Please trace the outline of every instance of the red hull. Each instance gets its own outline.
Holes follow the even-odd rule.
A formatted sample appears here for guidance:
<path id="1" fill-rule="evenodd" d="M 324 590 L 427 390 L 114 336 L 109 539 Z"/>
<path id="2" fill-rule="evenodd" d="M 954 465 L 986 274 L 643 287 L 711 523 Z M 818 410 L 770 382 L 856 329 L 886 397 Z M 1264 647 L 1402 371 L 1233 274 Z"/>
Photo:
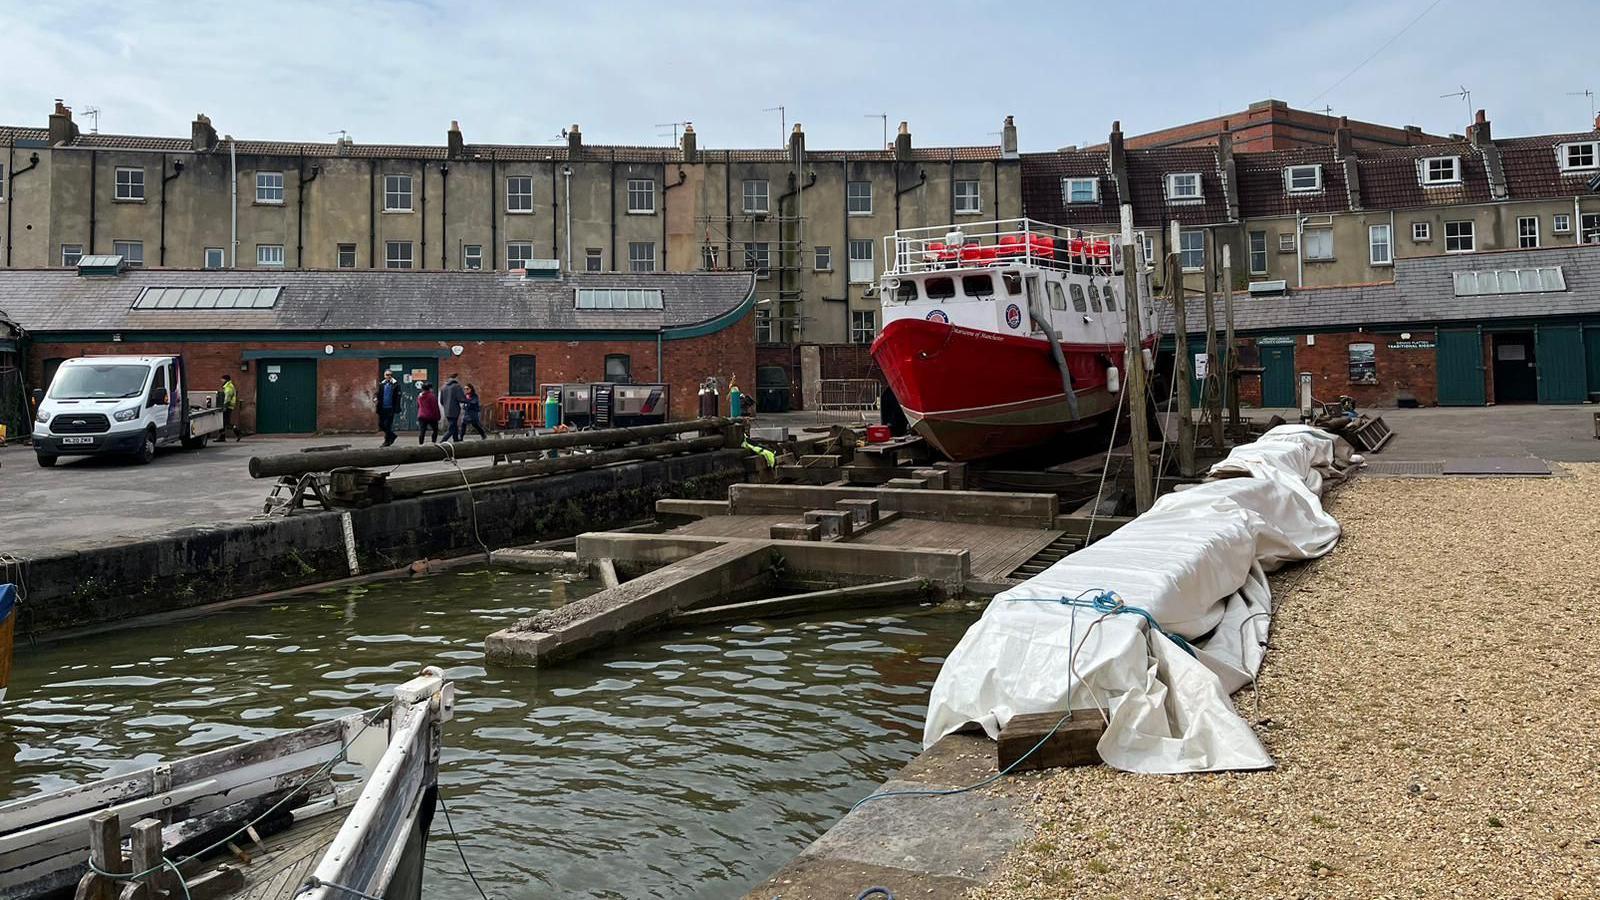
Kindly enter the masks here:
<path id="1" fill-rule="evenodd" d="M 1115 410 L 1117 397 L 1106 390 L 1106 368 L 1114 364 L 1121 371 L 1123 346 L 1062 344 L 1078 407 L 1075 418 L 1062 389 L 1061 373 L 1045 340 L 980 331 L 928 320 L 907 318 L 889 322 L 870 350 L 915 430 L 952 460 L 976 459 L 1036 446 L 1064 433 L 1093 426 Z"/>

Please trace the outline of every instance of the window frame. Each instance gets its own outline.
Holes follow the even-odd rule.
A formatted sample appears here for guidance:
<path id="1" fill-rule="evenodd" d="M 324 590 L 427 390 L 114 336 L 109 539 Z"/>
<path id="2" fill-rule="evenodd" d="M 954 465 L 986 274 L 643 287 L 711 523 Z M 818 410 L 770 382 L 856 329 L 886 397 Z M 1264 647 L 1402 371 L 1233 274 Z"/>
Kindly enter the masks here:
<path id="1" fill-rule="evenodd" d="M 202 252 L 202 268 L 206 270 L 220 270 L 226 268 L 226 257 L 225 248 L 217 247 L 203 247 Z M 217 265 L 211 265 L 211 254 L 216 253 Z"/>
<path id="2" fill-rule="evenodd" d="M 384 173 L 383 213 L 414 213 L 415 201 L 415 191 L 414 176 L 408 173 Z M 390 201 L 394 197 L 396 202 L 403 198 L 405 205 L 400 207 Z"/>
<path id="3" fill-rule="evenodd" d="M 529 353 L 507 354 L 507 395 L 515 397 L 541 397 L 538 380 L 537 354 Z M 531 390 L 524 392 L 517 391 L 518 381 L 516 377 L 517 365 L 518 361 L 527 361 L 530 375 Z"/>
<path id="4" fill-rule="evenodd" d="M 746 214 L 770 214 L 770 181 L 763 179 L 744 179 L 742 185 L 742 211 Z"/>
<path id="5" fill-rule="evenodd" d="M 60 243 L 59 248 L 60 252 L 59 257 L 63 268 L 76 268 L 84 254 L 82 244 L 76 244 Z M 66 262 L 70 254 L 72 258 L 72 262 Z"/>
<path id="6" fill-rule="evenodd" d="M 656 246 L 654 242 L 644 241 L 629 242 L 629 272 L 636 273 L 647 273 L 656 271 Z M 639 252 L 641 248 L 647 248 L 649 252 L 647 259 Z"/>
<path id="7" fill-rule="evenodd" d="M 1336 260 L 1334 228 L 1330 225 L 1302 226 L 1300 238 L 1303 259 L 1309 262 L 1330 262 Z M 1324 234 L 1326 237 L 1326 252 L 1314 255 L 1313 250 L 1320 250 Z"/>
<path id="8" fill-rule="evenodd" d="M 463 271 L 483 271 L 483 244 L 463 244 L 462 251 L 461 265 Z M 475 261 L 476 265 L 471 264 Z"/>
<path id="9" fill-rule="evenodd" d="M 604 264 L 604 252 L 602 248 L 585 247 L 585 272 L 601 272 L 605 271 Z"/>
<path id="10" fill-rule="evenodd" d="M 1064 205 L 1095 205 L 1100 203 L 1100 179 L 1096 177 L 1069 177 L 1061 178 L 1062 186 L 1062 196 Z M 1082 200 L 1074 199 L 1074 187 L 1088 184 L 1090 197 Z"/>
<path id="11" fill-rule="evenodd" d="M 1392 266 L 1394 262 L 1394 250 L 1392 228 L 1386 223 L 1369 225 L 1369 264 L 1373 266 Z M 1381 245 L 1384 249 L 1384 259 L 1378 259 L 1377 248 Z M 1376 239 L 1380 230 L 1384 236 L 1381 243 Z"/>
<path id="12" fill-rule="evenodd" d="M 335 261 L 337 269 L 353 269 L 357 268 L 359 258 L 357 245 L 354 243 L 336 243 Z M 345 248 L 349 248 L 349 253 L 350 263 L 347 267 L 344 263 Z"/>
<path id="13" fill-rule="evenodd" d="M 534 177 L 530 174 L 508 174 L 505 178 L 505 212 L 510 215 L 528 215 L 534 213 L 534 192 L 533 185 Z M 526 191 L 512 189 L 519 182 L 526 182 Z"/>
<path id="14" fill-rule="evenodd" d="M 1536 249 L 1541 246 L 1540 223 L 1540 216 L 1522 216 L 1517 218 L 1517 229 L 1518 245 L 1520 249 Z M 1532 243 L 1527 243 L 1531 237 Z"/>
<path id="15" fill-rule="evenodd" d="M 757 280 L 766 280 L 770 278 L 771 270 L 771 243 L 766 241 L 743 242 L 745 268 L 755 272 Z"/>
<path id="16" fill-rule="evenodd" d="M 1552 234 L 1568 234 L 1572 233 L 1572 227 L 1570 214 L 1566 213 L 1554 213 L 1552 219 Z"/>
<path id="17" fill-rule="evenodd" d="M 854 344 L 870 344 L 875 340 L 877 333 L 877 316 L 875 310 L 852 310 L 849 343 Z"/>
<path id="18" fill-rule="evenodd" d="M 144 259 L 143 242 L 136 240 L 113 240 L 113 254 L 123 257 L 125 265 L 129 267 L 144 267 Z M 137 250 L 137 260 L 135 256 L 133 250 Z"/>
<path id="19" fill-rule="evenodd" d="M 414 269 L 415 264 L 415 247 L 412 241 L 390 240 L 385 242 L 385 269 L 401 271 Z M 394 252 L 399 248 L 404 248 L 405 252 L 403 259 Z M 396 265 L 401 261 L 405 265 Z"/>
<path id="20" fill-rule="evenodd" d="M 955 215 L 982 215 L 981 179 L 961 179 L 955 181 L 953 187 L 953 207 Z M 964 188 L 970 188 L 970 193 L 963 193 Z M 969 202 L 964 204 L 964 200 Z"/>
<path id="21" fill-rule="evenodd" d="M 1283 171 L 1285 191 L 1291 194 L 1309 194 L 1320 193 L 1323 189 L 1323 173 L 1321 164 L 1302 164 L 1286 166 Z M 1306 170 L 1310 170 L 1312 177 L 1312 182 L 1310 186 L 1298 187 L 1294 185 L 1296 175 Z"/>
<path id="22" fill-rule="evenodd" d="M 1177 172 L 1165 174 L 1165 192 L 1164 197 L 1168 202 L 1197 203 L 1204 201 L 1202 173 L 1198 172 Z M 1192 194 L 1179 192 L 1177 188 L 1180 183 L 1179 179 L 1192 179 L 1194 190 Z"/>
<path id="23" fill-rule="evenodd" d="M 1476 252 L 1476 237 L 1475 220 L 1456 220 L 1444 222 L 1444 252 L 1448 254 L 1459 254 Z M 1456 227 L 1457 234 L 1451 235 L 1452 226 Z M 1467 244 L 1464 248 L 1459 245 L 1464 239 Z M 1462 233 L 1461 226 L 1465 226 L 1465 234 Z M 1457 245 L 1453 250 L 1452 242 Z"/>
<path id="24" fill-rule="evenodd" d="M 1582 212 L 1579 221 L 1579 233 L 1577 237 L 1579 245 L 1600 243 L 1600 213 L 1588 212 Z"/>
<path id="25" fill-rule="evenodd" d="M 256 268 L 286 268 L 286 256 L 283 244 L 256 244 Z M 275 261 L 271 258 L 275 256 Z"/>
<path id="26" fill-rule="evenodd" d="M 848 280 L 850 284 L 872 284 L 876 276 L 876 267 L 875 254 L 873 249 L 875 242 L 871 239 L 849 239 L 847 247 Z M 863 246 L 867 248 L 867 255 L 863 257 L 856 255 L 856 249 Z M 864 270 L 867 274 L 864 278 L 859 276 Z"/>
<path id="27" fill-rule="evenodd" d="M 1418 161 L 1418 175 L 1421 186 L 1428 187 L 1461 184 L 1463 178 L 1461 156 L 1436 156 L 1423 158 Z M 1433 169 L 1435 163 L 1446 163 L 1450 163 L 1450 173 L 1448 177 L 1435 177 Z"/>
<path id="28" fill-rule="evenodd" d="M 1268 274 L 1269 258 L 1267 232 L 1263 230 L 1247 232 L 1247 253 L 1249 270 L 1250 274 Z M 1257 236 L 1260 238 L 1260 246 L 1258 251 L 1255 245 Z M 1260 266 L 1257 266 L 1257 257 L 1259 253 Z"/>
<path id="29" fill-rule="evenodd" d="M 634 384 L 630 354 L 621 353 L 605 354 L 603 365 L 603 376 L 607 382 L 618 384 Z M 613 361 L 620 361 L 624 379 L 619 381 L 613 377 L 611 372 Z"/>
<path id="30" fill-rule="evenodd" d="M 520 268 L 525 269 L 527 263 L 535 258 L 534 241 L 507 241 L 505 245 L 505 253 L 504 258 L 508 272 Z M 521 265 L 513 265 L 513 249 L 518 251 L 517 255 L 521 257 Z"/>
<path id="31" fill-rule="evenodd" d="M 871 181 L 846 181 L 846 204 L 847 214 L 851 216 L 869 216 L 873 214 L 873 185 Z M 858 189 L 865 188 L 864 196 Z"/>
<path id="32" fill-rule="evenodd" d="M 1600 141 L 1577 141 L 1563 143 L 1558 146 L 1558 161 L 1561 172 L 1579 172 L 1600 169 Z M 1571 161 L 1575 151 L 1587 150 L 1588 162 L 1574 165 Z"/>
<path id="33" fill-rule="evenodd" d="M 1205 231 L 1198 229 L 1180 230 L 1177 250 L 1182 271 L 1186 273 L 1200 272 L 1204 271 L 1205 257 Z M 1185 247 L 1185 241 L 1192 236 L 1199 237 L 1199 247 Z M 1191 266 L 1188 260 L 1189 254 L 1199 254 L 1199 264 Z"/>
<path id="34" fill-rule="evenodd" d="M 626 189 L 626 212 L 630 215 L 653 215 L 657 213 L 656 192 L 656 181 L 652 178 L 628 178 Z M 642 205 L 638 202 L 642 199 L 648 202 Z"/>
<path id="35" fill-rule="evenodd" d="M 813 271 L 822 272 L 833 272 L 832 259 L 832 250 L 831 245 L 818 245 L 813 248 Z"/>
<path id="36" fill-rule="evenodd" d="M 146 201 L 146 180 L 144 167 L 116 166 L 114 176 L 114 202 L 122 202 L 141 203 Z M 130 176 L 125 181 L 124 175 Z M 137 174 L 137 178 L 131 177 Z"/>

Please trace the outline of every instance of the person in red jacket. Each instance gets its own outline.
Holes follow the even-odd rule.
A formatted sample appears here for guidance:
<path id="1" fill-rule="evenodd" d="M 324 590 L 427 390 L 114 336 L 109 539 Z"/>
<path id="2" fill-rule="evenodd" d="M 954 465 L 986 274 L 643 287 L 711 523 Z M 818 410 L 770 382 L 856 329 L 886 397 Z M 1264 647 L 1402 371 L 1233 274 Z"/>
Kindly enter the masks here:
<path id="1" fill-rule="evenodd" d="M 431 431 L 433 444 L 439 442 L 439 424 L 441 417 L 441 411 L 437 395 L 431 383 L 424 383 L 417 399 L 417 418 L 419 426 L 418 443 L 422 444 L 426 435 Z"/>

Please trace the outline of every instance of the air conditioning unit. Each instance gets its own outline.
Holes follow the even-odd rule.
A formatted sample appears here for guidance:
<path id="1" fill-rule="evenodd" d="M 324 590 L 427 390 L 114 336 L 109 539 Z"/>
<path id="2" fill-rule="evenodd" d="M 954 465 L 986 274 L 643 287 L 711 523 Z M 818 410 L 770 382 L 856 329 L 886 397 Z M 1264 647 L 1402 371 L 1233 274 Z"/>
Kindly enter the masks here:
<path id="1" fill-rule="evenodd" d="M 1267 296 L 1282 295 L 1287 292 L 1287 283 L 1285 279 L 1267 281 L 1251 282 L 1248 286 L 1248 291 L 1251 296 Z"/>

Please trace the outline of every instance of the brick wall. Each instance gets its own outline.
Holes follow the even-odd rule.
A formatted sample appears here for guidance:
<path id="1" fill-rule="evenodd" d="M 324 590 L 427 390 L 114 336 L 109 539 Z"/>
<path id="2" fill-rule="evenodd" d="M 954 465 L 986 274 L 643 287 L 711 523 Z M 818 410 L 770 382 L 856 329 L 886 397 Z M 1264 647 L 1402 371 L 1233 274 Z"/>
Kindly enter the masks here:
<path id="1" fill-rule="evenodd" d="M 1396 346 L 1406 343 L 1399 332 L 1356 332 L 1314 335 L 1315 344 L 1308 344 L 1307 335 L 1295 336 L 1294 373 L 1309 371 L 1313 374 L 1313 395 L 1320 402 L 1333 402 L 1341 395 L 1350 395 L 1359 407 L 1379 408 L 1396 406 L 1398 398 L 1405 392 L 1415 397 L 1419 405 L 1430 406 L 1437 404 L 1437 359 L 1432 329 L 1410 333 L 1410 342 L 1424 344 L 1419 347 Z M 1349 349 L 1353 343 L 1372 343 L 1375 349 L 1376 383 L 1351 383 Z M 1260 406 L 1262 379 L 1252 376 L 1240 378 L 1240 398 L 1243 405 Z M 1245 338 L 1238 341 L 1241 366 L 1255 365 L 1260 351 L 1254 338 Z"/>
<path id="2" fill-rule="evenodd" d="M 46 359 L 98 355 L 161 355 L 177 353 L 185 358 L 193 390 L 212 391 L 219 388 L 223 374 L 232 375 L 238 387 L 241 425 L 248 431 L 255 430 L 257 359 L 241 370 L 245 350 L 312 350 L 317 358 L 318 430 L 325 432 L 357 432 L 377 429 L 372 396 L 380 372 L 376 353 L 392 352 L 399 357 L 421 349 L 446 351 L 439 361 L 440 380 L 454 371 L 477 388 L 487 405 L 509 391 L 509 356 L 533 353 L 539 383 L 603 380 L 606 355 L 629 354 L 635 382 L 660 381 L 656 341 L 513 341 L 421 340 L 334 342 L 335 355 L 324 355 L 325 340 L 224 342 L 183 342 L 51 343 L 48 339 L 32 344 L 28 360 L 30 383 L 40 382 Z M 736 376 L 741 384 L 754 385 L 755 353 L 752 318 L 747 316 L 734 325 L 708 336 L 661 343 L 662 362 L 671 388 L 671 415 L 676 420 L 697 415 L 697 387 L 707 375 Z M 459 357 L 450 356 L 447 349 L 458 344 L 464 349 Z M 492 413 L 486 408 L 486 424 L 492 424 Z"/>

